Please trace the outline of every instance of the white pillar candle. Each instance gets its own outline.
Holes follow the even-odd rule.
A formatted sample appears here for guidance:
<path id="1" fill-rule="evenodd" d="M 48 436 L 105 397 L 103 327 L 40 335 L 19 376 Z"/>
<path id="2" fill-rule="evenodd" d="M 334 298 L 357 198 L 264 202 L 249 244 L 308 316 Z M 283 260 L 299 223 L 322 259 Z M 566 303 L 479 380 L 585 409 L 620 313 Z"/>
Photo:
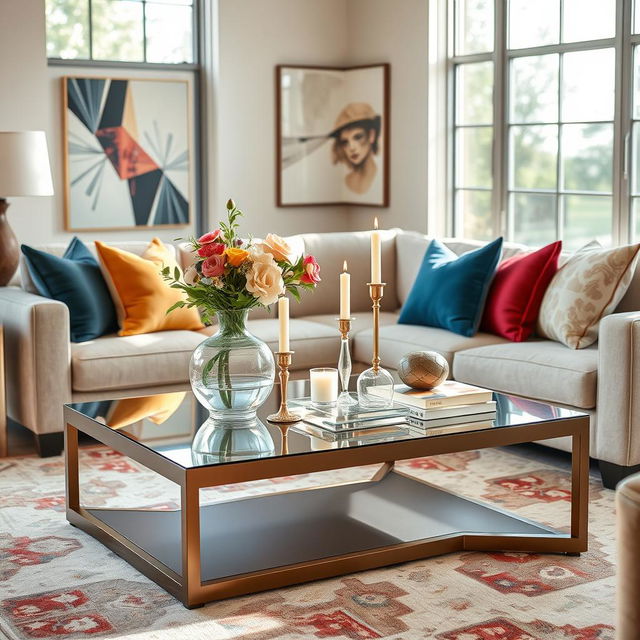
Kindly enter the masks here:
<path id="1" fill-rule="evenodd" d="M 331 403 L 336 401 L 338 396 L 338 370 L 334 368 L 318 368 L 310 370 L 311 401 L 314 403 Z"/>
<path id="2" fill-rule="evenodd" d="M 381 275 L 381 242 L 380 233 L 378 230 L 378 221 L 376 216 L 374 223 L 374 229 L 371 234 L 371 283 L 377 284 L 382 282 Z"/>
<path id="3" fill-rule="evenodd" d="M 344 260 L 343 269 L 343 273 L 340 274 L 340 319 L 350 319 L 350 275 L 347 271 L 347 262 Z"/>
<path id="4" fill-rule="evenodd" d="M 283 296 L 278 299 L 279 336 L 279 345 L 278 350 L 281 352 L 285 352 L 290 350 L 289 339 L 289 299 Z"/>

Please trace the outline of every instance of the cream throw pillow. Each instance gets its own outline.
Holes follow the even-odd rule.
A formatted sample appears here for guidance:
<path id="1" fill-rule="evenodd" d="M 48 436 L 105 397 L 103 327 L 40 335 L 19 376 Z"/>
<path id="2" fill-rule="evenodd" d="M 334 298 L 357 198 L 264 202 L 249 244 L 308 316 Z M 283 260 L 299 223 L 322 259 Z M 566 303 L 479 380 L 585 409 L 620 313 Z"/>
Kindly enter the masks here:
<path id="1" fill-rule="evenodd" d="M 543 298 L 538 320 L 538 333 L 543 336 L 562 343 L 573 349 L 586 348 L 598 339 L 598 328 L 601 319 L 613 312 L 627 290 L 633 276 L 639 256 L 640 244 L 631 245 L 604 250 L 599 243 L 593 241 L 579 250 L 562 265 L 552 280 Z"/>

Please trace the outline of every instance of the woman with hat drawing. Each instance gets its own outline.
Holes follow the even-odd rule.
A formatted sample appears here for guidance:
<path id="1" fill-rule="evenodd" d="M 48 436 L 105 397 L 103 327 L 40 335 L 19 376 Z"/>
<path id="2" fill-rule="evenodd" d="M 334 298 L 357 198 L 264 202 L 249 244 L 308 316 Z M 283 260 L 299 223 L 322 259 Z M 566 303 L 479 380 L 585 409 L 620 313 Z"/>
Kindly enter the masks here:
<path id="1" fill-rule="evenodd" d="M 342 109 L 336 120 L 330 136 L 334 138 L 332 153 L 334 164 L 343 163 L 351 170 L 345 177 L 345 183 L 348 189 L 361 195 L 371 191 L 374 181 L 380 182 L 379 173 L 374 157 L 378 152 L 381 118 L 368 103 L 351 103 Z"/>

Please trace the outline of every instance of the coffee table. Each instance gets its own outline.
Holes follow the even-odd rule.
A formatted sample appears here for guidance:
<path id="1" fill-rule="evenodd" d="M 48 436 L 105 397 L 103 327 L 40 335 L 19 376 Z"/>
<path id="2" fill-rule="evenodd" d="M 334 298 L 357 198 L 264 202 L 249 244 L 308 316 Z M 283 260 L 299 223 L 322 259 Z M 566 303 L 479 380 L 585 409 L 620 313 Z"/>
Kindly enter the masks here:
<path id="1" fill-rule="evenodd" d="M 462 423 L 447 433 L 401 427 L 351 438 L 345 434 L 324 439 L 306 433 L 303 426 L 268 426 L 274 444 L 272 454 L 259 458 L 245 452 L 243 459 L 229 461 L 193 459 L 191 452 L 192 435 L 207 416 L 189 392 L 178 410 L 160 425 L 129 412 L 134 425 L 124 426 L 119 401 L 65 405 L 66 513 L 69 522 L 86 531 L 191 608 L 215 600 L 461 550 L 510 551 L 578 554 L 587 549 L 589 416 L 578 412 L 497 394 L 498 414 L 492 425 L 481 430 Z M 433 455 L 539 441 L 559 437 L 572 438 L 570 531 L 557 530 L 437 487 L 393 469 L 395 461 Z M 81 500 L 82 484 L 79 480 L 78 432 L 83 432 L 180 486 L 181 508 L 168 511 L 130 508 L 114 509 L 90 507 Z M 373 464 L 381 465 L 369 481 L 290 491 L 200 506 L 200 488 Z M 279 391 L 277 386 L 259 413 L 263 420 L 277 409 Z M 305 381 L 290 382 L 289 398 L 309 394 Z M 153 406 L 153 397 L 139 400 L 140 407 Z M 119 423 L 109 417 L 119 414 Z"/>

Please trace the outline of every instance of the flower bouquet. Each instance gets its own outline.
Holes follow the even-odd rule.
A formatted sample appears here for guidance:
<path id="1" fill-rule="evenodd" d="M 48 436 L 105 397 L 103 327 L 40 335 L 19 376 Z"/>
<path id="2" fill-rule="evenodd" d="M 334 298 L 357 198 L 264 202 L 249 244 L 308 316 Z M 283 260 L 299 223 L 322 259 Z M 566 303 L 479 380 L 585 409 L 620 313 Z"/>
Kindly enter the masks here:
<path id="1" fill-rule="evenodd" d="M 186 300 L 175 303 L 167 312 L 186 306 L 199 308 L 203 321 L 211 322 L 215 314 L 221 311 L 244 310 L 259 306 L 268 307 L 287 292 L 300 301 L 300 289 L 313 289 L 320 280 L 320 267 L 313 256 L 295 255 L 292 249 L 284 239 L 270 232 L 263 241 L 244 240 L 238 236 L 238 220 L 243 214 L 230 199 L 227 203 L 227 222 L 220 222 L 220 228 L 205 234 L 197 239 L 191 237 L 190 242 L 197 257 L 193 265 L 185 271 L 183 282 L 177 269 L 172 275 L 169 268 L 164 269 L 163 274 L 173 287 L 184 290 Z"/>
<path id="2" fill-rule="evenodd" d="M 266 429 L 256 418 L 256 409 L 265 401 L 272 389 L 275 371 L 273 354 L 266 344 L 247 330 L 246 323 L 249 311 L 256 307 L 268 307 L 288 292 L 298 301 L 302 289 L 313 289 L 320 280 L 318 263 L 313 256 L 296 255 L 285 239 L 269 233 L 264 240 L 242 239 L 238 234 L 238 220 L 243 214 L 230 199 L 227 204 L 227 220 L 217 229 L 189 241 L 196 259 L 181 278 L 180 270 L 163 269 L 163 275 L 172 287 L 184 291 L 184 299 L 174 304 L 167 312 L 186 306 L 198 308 L 204 321 L 210 323 L 217 317 L 219 330 L 195 349 L 190 362 L 190 381 L 196 397 L 210 411 L 210 418 L 194 439 L 194 458 L 198 460 L 213 455 L 236 459 L 262 452 L 267 456 L 274 446 Z"/>

